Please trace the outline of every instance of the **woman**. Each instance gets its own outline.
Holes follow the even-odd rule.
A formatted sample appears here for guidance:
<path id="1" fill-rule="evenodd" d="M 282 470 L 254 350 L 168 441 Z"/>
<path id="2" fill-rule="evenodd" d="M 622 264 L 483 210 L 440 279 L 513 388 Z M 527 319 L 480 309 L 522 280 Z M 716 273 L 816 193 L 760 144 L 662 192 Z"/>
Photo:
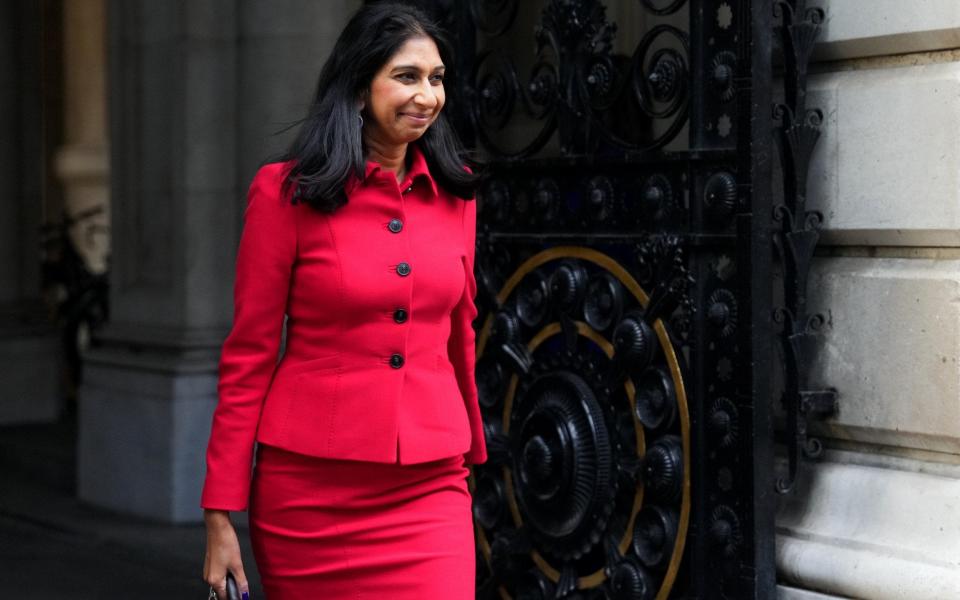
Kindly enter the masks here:
<path id="1" fill-rule="evenodd" d="M 463 151 L 442 113 L 448 51 L 436 26 L 414 8 L 383 3 L 363 6 L 346 26 L 321 72 L 315 100 L 299 134 L 283 161 L 262 166 L 251 184 L 237 261 L 234 325 L 223 347 L 217 405 L 207 452 L 207 473 L 202 500 L 208 533 L 204 578 L 224 599 L 226 571 L 234 573 L 243 593 L 248 589 L 229 512 L 248 509 L 254 554 L 267 595 L 274 600 L 316 598 L 473 599 L 475 555 L 466 465 L 484 462 L 486 453 L 474 379 L 474 303 L 475 175 L 463 166 Z M 283 359 L 277 360 L 284 316 L 287 328 Z M 254 441 L 258 442 L 255 469 L 250 477 Z"/>

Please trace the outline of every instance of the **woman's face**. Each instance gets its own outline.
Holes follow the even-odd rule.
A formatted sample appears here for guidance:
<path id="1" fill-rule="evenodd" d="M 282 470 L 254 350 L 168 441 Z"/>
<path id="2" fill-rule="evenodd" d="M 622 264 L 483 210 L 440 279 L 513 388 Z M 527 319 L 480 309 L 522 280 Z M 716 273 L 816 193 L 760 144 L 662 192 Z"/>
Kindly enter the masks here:
<path id="1" fill-rule="evenodd" d="M 443 79 L 445 69 L 434 41 L 425 35 L 408 39 L 373 77 L 365 104 L 365 118 L 364 133 L 365 139 L 384 145 L 402 145 L 419 139 L 437 118 L 444 104 L 445 98 Z"/>

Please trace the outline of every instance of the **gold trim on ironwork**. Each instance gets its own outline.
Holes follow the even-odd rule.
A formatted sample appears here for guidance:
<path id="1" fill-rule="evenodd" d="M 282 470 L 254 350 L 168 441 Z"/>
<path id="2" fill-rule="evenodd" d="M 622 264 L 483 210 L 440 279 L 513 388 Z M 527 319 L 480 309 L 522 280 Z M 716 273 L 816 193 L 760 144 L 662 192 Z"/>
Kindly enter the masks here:
<path id="1" fill-rule="evenodd" d="M 691 510 L 690 457 L 690 418 L 682 371 L 664 324 L 659 319 L 653 324 L 674 384 L 679 414 L 683 455 L 683 489 L 677 534 L 671 558 L 656 600 L 666 600 L 675 581 L 683 555 Z M 497 296 L 498 304 L 503 304 L 524 277 L 538 267 L 548 262 L 565 258 L 577 258 L 591 262 L 608 271 L 624 285 L 645 309 L 650 299 L 639 284 L 626 269 L 609 256 L 590 248 L 574 246 L 559 246 L 544 250 L 529 258 L 515 270 Z M 621 554 L 626 554 L 630 546 L 635 518 L 642 507 L 643 486 L 638 484 L 630 517 L 619 545 Z M 639 458 L 643 458 L 645 451 L 645 440 L 642 426 L 636 417 L 635 404 L 635 387 L 628 377 L 625 384 L 636 433 Z M 602 348 L 609 358 L 613 356 L 613 345 L 585 322 L 575 321 L 578 333 L 588 338 Z M 522 517 L 516 501 L 510 468 L 504 466 L 504 484 L 510 509 L 515 525 L 522 526 Z M 509 431 L 509 418 L 518 381 L 515 373 L 511 378 L 504 399 L 503 428 L 505 436 Z M 546 339 L 561 331 L 560 323 L 554 322 L 545 326 L 526 345 L 531 353 Z M 543 573 L 554 582 L 558 582 L 561 574 L 536 551 L 532 550 L 531 559 Z M 578 578 L 577 589 L 588 589 L 602 584 L 607 576 L 602 568 L 590 574 Z M 477 359 L 481 357 L 489 337 L 495 315 L 491 313 L 486 318 L 478 335 L 477 346 Z M 476 526 L 480 549 L 489 565 L 491 558 L 491 549 L 483 528 Z M 502 597 L 509 600 L 510 594 L 501 586 L 499 590 Z M 470 475 L 470 490 L 474 489 L 473 474 Z"/>

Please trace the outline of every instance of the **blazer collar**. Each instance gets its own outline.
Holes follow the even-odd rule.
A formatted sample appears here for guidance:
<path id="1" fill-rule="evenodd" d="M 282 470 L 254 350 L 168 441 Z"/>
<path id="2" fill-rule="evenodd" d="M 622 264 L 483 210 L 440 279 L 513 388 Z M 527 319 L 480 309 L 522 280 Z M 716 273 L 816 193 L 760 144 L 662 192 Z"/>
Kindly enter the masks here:
<path id="1" fill-rule="evenodd" d="M 438 196 L 438 188 L 434 179 L 431 175 L 425 157 L 416 143 L 410 143 L 407 150 L 410 155 L 410 166 L 405 178 L 404 187 L 408 187 L 414 184 L 420 180 L 425 180 L 431 191 L 434 197 Z M 380 163 L 367 160 L 366 165 L 364 182 L 370 181 L 371 176 L 374 176 L 381 171 L 381 167 Z"/>

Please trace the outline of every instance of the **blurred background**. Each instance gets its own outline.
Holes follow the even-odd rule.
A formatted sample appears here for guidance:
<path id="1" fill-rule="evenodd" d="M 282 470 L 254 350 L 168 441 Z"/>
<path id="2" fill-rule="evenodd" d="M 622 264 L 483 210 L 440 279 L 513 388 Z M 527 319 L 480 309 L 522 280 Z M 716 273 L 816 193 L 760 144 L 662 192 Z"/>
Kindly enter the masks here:
<path id="1" fill-rule="evenodd" d="M 303 116 L 325 55 L 359 0 L 202 1 L 13 0 L 0 3 L 0 163 L 5 184 L 0 230 L 0 471 L 0 589 L 13 598 L 200 597 L 204 541 L 198 505 L 219 348 L 231 321 L 233 261 L 247 185 L 258 166 L 286 145 L 290 132 L 277 134 Z"/>

